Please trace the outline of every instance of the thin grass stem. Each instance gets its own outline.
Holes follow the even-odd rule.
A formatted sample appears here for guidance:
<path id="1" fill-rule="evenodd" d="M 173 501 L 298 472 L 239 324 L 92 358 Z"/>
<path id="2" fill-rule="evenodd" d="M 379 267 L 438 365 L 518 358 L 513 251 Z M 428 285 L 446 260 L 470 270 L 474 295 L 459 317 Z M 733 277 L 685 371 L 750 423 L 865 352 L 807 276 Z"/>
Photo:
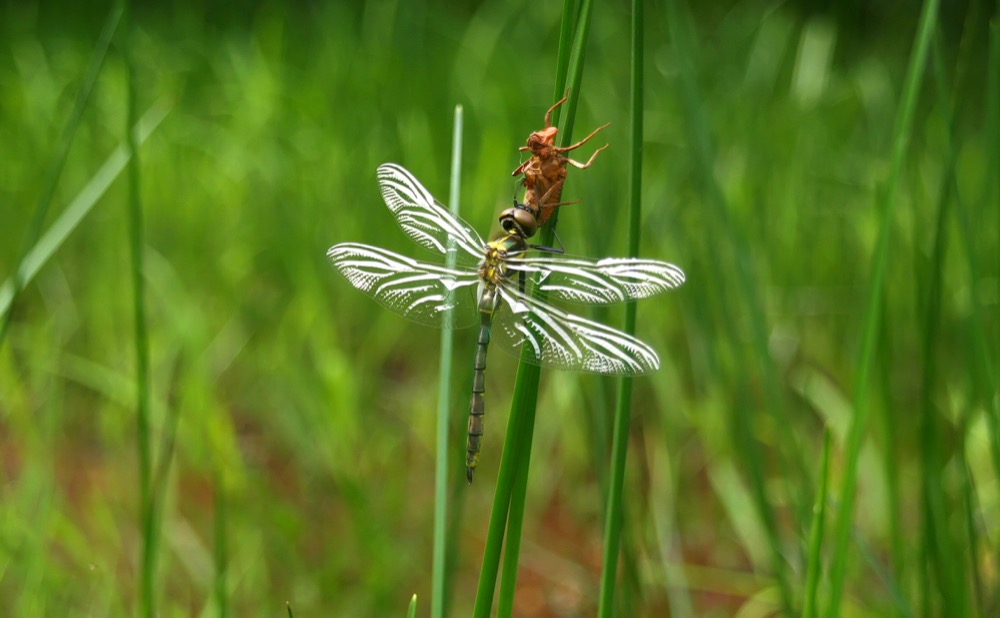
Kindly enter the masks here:
<path id="1" fill-rule="evenodd" d="M 599 594 L 598 616 L 609 617 L 614 614 L 614 599 L 623 523 L 623 498 L 632 393 L 632 377 L 624 376 L 619 382 L 613 426 L 609 484 L 607 495 L 602 566 Z M 637 257 L 639 253 L 641 210 L 644 93 L 643 66 L 643 12 L 644 0 L 632 0 L 631 36 L 630 139 L 630 166 L 627 241 L 627 257 Z M 626 304 L 623 332 L 634 335 L 636 326 L 636 305 L 634 301 Z"/>
<path id="2" fill-rule="evenodd" d="M 435 476 L 434 538 L 432 576 L 431 614 L 435 618 L 441 618 L 445 615 L 446 583 L 448 484 L 449 431 L 450 423 L 452 365 L 453 361 L 453 316 L 451 312 L 444 312 L 440 348 L 437 427 L 437 444 Z M 454 115 L 449 205 L 452 215 L 459 216 L 462 145 L 463 109 L 461 105 L 456 105 Z M 453 268 L 455 264 L 455 253 L 450 248 L 446 258 L 447 268 Z"/>
<path id="3" fill-rule="evenodd" d="M 517 560 L 526 489 L 540 376 L 540 367 L 525 360 L 531 352 L 525 349 L 518 367 L 511 409 L 491 515 L 483 561 L 474 608 L 474 617 L 486 618 L 491 610 L 505 533 L 510 519 L 515 522 L 517 538 L 508 534 L 503 568 L 513 570 L 502 578 L 501 599 L 498 606 L 502 605 L 505 611 L 512 607 L 516 581 Z M 556 71 L 569 75 L 570 94 L 566 106 L 565 121 L 558 127 L 562 145 L 571 143 L 572 127 L 582 75 L 583 50 L 589 30 L 592 0 L 584 0 L 577 20 L 573 38 L 573 51 L 567 56 L 561 48 L 557 57 L 571 59 L 568 71 Z M 559 213 L 557 208 L 549 222 L 540 232 L 540 244 L 551 247 L 554 237 L 554 227 Z M 519 512 L 511 515 L 510 508 L 513 503 Z M 517 483 L 517 477 L 525 474 L 524 483 Z M 560 46 L 567 45 L 568 39 L 560 38 Z M 572 19 L 572 15 L 564 13 L 563 20 Z M 564 7 L 568 12 L 572 7 L 568 2 Z M 513 497 L 516 488 L 518 496 Z"/>
<path id="4" fill-rule="evenodd" d="M 880 200 L 880 228 L 872 264 L 872 273 L 869 286 L 853 401 L 854 413 L 852 417 L 845 448 L 843 477 L 839 493 L 837 521 L 831 563 L 831 581 L 830 600 L 826 615 L 832 618 L 840 615 L 840 606 L 846 572 L 857 480 L 857 470 L 863 439 L 867 430 L 869 385 L 879 334 L 883 286 L 889 251 L 889 243 L 899 179 L 911 133 L 917 97 L 922 83 L 930 42 L 937 23 L 938 0 L 927 0 L 923 6 L 893 134 L 893 142 L 889 176 Z"/>
<path id="5" fill-rule="evenodd" d="M 804 618 L 813 618 L 817 615 L 817 596 L 821 572 L 822 551 L 826 510 L 827 492 L 829 477 L 829 468 L 831 436 L 829 429 L 825 429 L 823 437 L 820 476 L 814 505 L 807 559 L 807 567 L 805 583 L 802 616 Z"/>
<path id="6" fill-rule="evenodd" d="M 213 547 L 215 566 L 215 573 L 213 585 L 218 618 L 225 618 L 229 615 L 228 610 L 228 588 L 227 584 L 228 574 L 228 499 L 223 471 L 220 465 L 216 464 L 213 474 L 214 509 L 213 518 Z"/>
<path id="7" fill-rule="evenodd" d="M 138 141 L 133 128 L 137 121 L 136 73 L 131 47 L 133 28 L 131 5 L 127 0 L 123 0 L 122 7 L 126 30 L 120 41 L 126 72 L 127 116 L 125 130 L 130 155 L 127 170 L 131 284 L 132 282 L 136 365 L 136 383 L 137 443 L 139 459 L 140 515 L 142 534 L 142 552 L 140 572 L 140 597 L 141 615 L 151 618 L 156 615 L 155 582 L 158 542 L 156 510 L 152 473 L 153 465 L 150 399 L 149 348 L 144 295 L 145 291 L 143 275 L 143 218 L 140 194 L 140 168 L 138 154 Z"/>
<path id="8" fill-rule="evenodd" d="M 518 571 L 520 543 L 510 541 L 521 538 L 525 507 L 529 460 L 522 459 L 517 467 L 511 493 L 507 524 L 507 544 L 504 552 L 497 612 L 497 618 L 508 618 L 513 615 L 513 604 Z M 531 413 L 521 424 L 518 440 L 520 444 L 532 444 L 535 408 L 531 406 Z"/>
<path id="9" fill-rule="evenodd" d="M 697 164 L 721 241 L 717 243 L 714 232 L 708 239 L 713 258 L 708 261 L 715 281 L 721 282 L 736 274 L 741 298 L 750 313 L 752 357 L 742 344 L 734 350 L 737 393 L 730 410 L 734 448 L 749 478 L 755 508 L 767 535 L 770 558 L 780 594 L 783 611 L 790 615 L 792 611 L 792 598 L 783 550 L 778 533 L 770 491 L 765 485 L 761 452 L 753 437 L 752 418 L 755 412 L 747 402 L 751 399 L 750 384 L 756 380 L 746 368 L 756 364 L 764 368 L 766 407 L 772 412 L 781 447 L 778 452 L 788 461 L 782 468 L 798 470 L 802 487 L 808 487 L 805 463 L 791 433 L 791 424 L 785 417 L 782 399 L 767 345 L 767 331 L 757 290 L 749 269 L 749 250 L 731 220 L 728 204 L 715 173 L 715 151 L 693 69 L 694 47 L 687 24 L 687 14 L 681 11 L 676 0 L 668 0 L 665 5 L 671 39 L 680 59 L 679 88 Z M 718 290 L 722 315 L 721 322 L 726 340 L 737 341 L 743 336 L 735 328 L 736 321 L 729 309 L 731 292 L 723 288 Z M 789 476 L 786 485 L 797 519 L 802 520 L 802 491 L 797 491 Z"/>

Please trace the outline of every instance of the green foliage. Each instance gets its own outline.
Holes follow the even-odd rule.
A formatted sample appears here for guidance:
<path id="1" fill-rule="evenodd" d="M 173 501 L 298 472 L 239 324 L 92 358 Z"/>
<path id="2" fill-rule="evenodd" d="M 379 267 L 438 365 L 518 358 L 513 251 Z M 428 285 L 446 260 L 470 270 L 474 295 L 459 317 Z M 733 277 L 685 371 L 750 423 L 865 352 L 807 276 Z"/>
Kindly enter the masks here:
<path id="1" fill-rule="evenodd" d="M 149 349 L 149 491 L 158 495 L 154 601 L 162 615 L 348 615 L 398 615 L 407 591 L 430 594 L 439 334 L 384 312 L 338 278 L 323 258 L 328 246 L 352 239 L 427 258 L 402 235 L 379 199 L 373 169 L 386 160 L 402 163 L 440 198 L 446 198 L 454 104 L 465 108 L 461 215 L 485 233 L 514 195 L 518 148 L 553 100 L 562 3 L 442 2 L 259 4 L 237 11 L 194 4 L 135 9 L 128 49 L 139 113 L 155 110 L 137 162 L 138 201 L 132 203 L 125 174 L 103 191 L 85 190 L 124 141 L 130 87 L 120 41 L 105 57 L 92 92 L 84 96 L 106 12 L 19 3 L 0 6 L 0 280 L 11 280 L 28 250 L 47 257 L 15 301 L 0 353 L 0 615 L 135 615 L 142 604 L 140 456 L 136 448 L 136 328 L 132 275 L 142 275 Z M 689 282 L 674 295 L 638 303 L 637 334 L 660 351 L 663 367 L 655 376 L 634 380 L 624 484 L 617 605 L 620 615 L 751 615 L 787 605 L 824 614 L 839 597 L 841 615 L 992 615 L 998 608 L 997 388 L 1000 165 L 1000 38 L 984 3 L 969 3 L 970 16 L 941 13 L 922 85 L 905 80 L 918 30 L 916 11 L 863 31 L 860 20 L 812 13 L 801 5 L 750 2 L 726 6 L 649 5 L 646 9 L 641 254 L 682 265 Z M 597 613 L 605 494 L 608 490 L 613 389 L 598 377 L 545 371 L 540 379 L 513 615 Z M 610 145 L 589 170 L 571 170 L 558 233 L 572 254 L 626 255 L 629 154 L 629 17 L 622 5 L 595 3 L 575 123 L 585 129 L 613 122 L 601 135 Z M 461 465 L 474 333 L 458 331 L 452 381 L 448 615 L 470 614 L 514 383 L 515 360 L 491 352 L 487 389 L 489 425 L 475 484 L 466 488 Z M 912 118 L 905 149 L 893 124 L 912 100 Z M 130 208 L 142 205 L 141 229 L 130 229 Z M 610 310 L 598 319 L 621 325 L 622 311 Z"/>

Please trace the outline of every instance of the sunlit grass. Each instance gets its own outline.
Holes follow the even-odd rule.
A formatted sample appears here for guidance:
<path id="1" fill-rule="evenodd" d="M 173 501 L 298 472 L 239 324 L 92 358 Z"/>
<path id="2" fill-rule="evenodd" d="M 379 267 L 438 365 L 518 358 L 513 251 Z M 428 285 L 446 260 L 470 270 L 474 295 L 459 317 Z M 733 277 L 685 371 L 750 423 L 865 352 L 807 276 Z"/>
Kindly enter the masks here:
<path id="1" fill-rule="evenodd" d="M 670 4 L 646 6 L 642 255 L 680 264 L 689 277 L 682 291 L 640 305 L 637 334 L 662 353 L 661 372 L 635 381 L 623 488 L 625 549 L 615 595 L 639 616 L 689 608 L 697 616 L 787 605 L 797 614 L 808 597 L 822 614 L 839 592 L 845 614 L 939 613 L 946 606 L 986 615 L 996 608 L 997 359 L 1000 331 L 997 321 L 1000 46 L 995 25 L 950 14 L 923 89 L 903 88 L 917 16 L 881 22 L 876 36 L 848 19 L 796 11 L 796 5 L 741 4 L 724 13 L 690 4 L 690 17 Z M 557 75 L 561 3 L 466 5 L 406 3 L 301 7 L 270 4 L 244 12 L 141 9 L 135 16 L 136 110 L 173 108 L 139 147 L 150 386 L 150 430 L 156 458 L 172 449 L 173 465 L 154 475 L 163 493 L 157 597 L 160 614 L 301 615 L 402 615 L 412 594 L 430 595 L 438 334 L 390 315 L 344 286 L 322 257 L 329 245 L 353 239 L 416 255 L 380 202 L 373 169 L 387 160 L 402 163 L 440 197 L 446 197 L 452 108 L 465 108 L 461 215 L 484 233 L 513 196 L 517 148 L 551 102 Z M 126 181 L 113 181 L 78 212 L 69 208 L 123 140 L 127 87 L 120 48 L 110 48 L 56 182 L 48 178 L 105 17 L 75 17 L 21 4 L 0 8 L 0 143 L 8 145 L 0 171 L 0 280 L 9 281 L 27 249 L 42 245 L 45 259 L 16 301 L 0 355 L 0 610 L 5 614 L 135 615 L 140 605 L 140 496 L 135 438 L 136 364 Z M 540 378 L 531 469 L 526 478 L 519 579 L 506 598 L 516 616 L 541 612 L 592 615 L 597 612 L 612 398 L 596 378 L 546 372 Z M 629 16 L 622 7 L 596 4 L 575 122 L 588 128 L 609 121 L 607 153 L 568 183 L 558 233 L 571 252 L 594 257 L 626 254 Z M 450 516 L 450 613 L 466 616 L 473 604 L 515 375 L 514 361 L 496 353 L 487 376 L 490 418 L 480 471 L 470 491 L 453 462 L 462 497 Z M 450 461 L 460 463 L 474 334 L 456 333 Z M 819 487 L 824 426 L 830 432 L 829 500 L 822 535 L 809 537 Z M 866 310 L 873 255 L 883 222 L 892 232 L 879 304 Z M 914 98 L 913 139 L 895 164 L 892 126 L 905 94 Z M 850 433 L 859 374 L 867 371 L 870 422 Z M 876 207 L 896 172 L 896 212 L 886 219 Z M 883 325 L 866 353 L 858 345 L 873 310 Z M 32 209 L 50 190 L 51 206 L 34 232 Z M 840 494 L 856 465 L 854 514 Z M 613 309 L 599 319 L 619 325 L 622 313 Z"/>

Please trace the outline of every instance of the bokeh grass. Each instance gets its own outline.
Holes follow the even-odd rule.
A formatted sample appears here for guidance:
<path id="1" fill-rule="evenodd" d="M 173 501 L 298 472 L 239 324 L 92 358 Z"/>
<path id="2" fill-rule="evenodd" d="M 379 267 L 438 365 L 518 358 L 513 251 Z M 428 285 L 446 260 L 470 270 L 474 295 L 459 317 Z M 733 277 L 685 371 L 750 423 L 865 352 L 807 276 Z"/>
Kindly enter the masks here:
<path id="1" fill-rule="evenodd" d="M 472 4 L 428 2 L 136 7 L 131 43 L 138 111 L 170 99 L 174 107 L 140 148 L 153 460 L 174 449 L 164 476 L 156 598 L 162 615 L 281 615 L 290 601 L 297 615 L 401 615 L 414 593 L 429 598 L 432 538 L 438 334 L 390 315 L 344 285 L 326 263 L 323 252 L 336 242 L 354 239 L 419 256 L 379 200 L 373 169 L 386 160 L 404 164 L 441 198 L 447 197 L 452 109 L 465 108 L 462 215 L 484 233 L 514 195 L 518 147 L 552 103 L 561 3 L 495 2 Z M 706 617 L 780 607 L 784 581 L 793 607 L 801 609 L 811 548 L 819 546 L 818 614 L 829 608 L 829 564 L 842 487 L 881 198 L 891 171 L 893 129 L 917 26 L 917 12 L 844 4 L 827 14 L 812 4 L 747 2 L 646 9 L 642 255 L 680 264 L 689 280 L 678 293 L 639 304 L 638 335 L 662 352 L 663 369 L 635 382 L 626 477 L 620 600 L 636 615 L 661 615 L 670 608 Z M 937 27 L 941 79 L 929 73 L 916 97 L 912 135 L 899 172 L 866 406 L 872 415 L 858 442 L 857 491 L 844 566 L 842 615 L 908 615 L 963 607 L 968 615 L 992 615 L 998 608 L 996 398 L 1000 143 L 997 106 L 1000 59 L 995 5 L 943 5 Z M 128 186 L 123 176 L 82 220 L 18 298 L 0 354 L 0 614 L 133 616 L 140 604 L 139 460 L 135 445 L 136 366 L 128 232 Z M 541 378 L 514 616 L 596 613 L 613 398 L 600 378 L 547 371 Z M 0 9 L 0 280 L 13 276 L 109 7 L 10 3 Z M 586 172 L 572 172 L 558 232 L 571 253 L 596 256 L 626 254 L 625 212 L 628 172 L 629 15 L 624 4 L 596 4 L 576 124 L 614 123 L 602 134 L 612 146 Z M 516 361 L 491 353 L 487 392 L 491 419 L 475 484 L 466 489 L 461 466 L 470 371 L 455 367 L 451 491 L 460 493 L 448 613 L 465 616 L 471 611 Z M 81 119 L 42 229 L 47 229 L 123 140 L 128 86 L 120 49 L 111 49 Z M 808 540 L 825 427 L 832 438 L 824 539 Z M 455 361 L 471 356 L 475 333 L 458 332 Z M 595 314 L 620 325 L 621 311 Z M 177 422 L 172 448 L 162 441 Z"/>

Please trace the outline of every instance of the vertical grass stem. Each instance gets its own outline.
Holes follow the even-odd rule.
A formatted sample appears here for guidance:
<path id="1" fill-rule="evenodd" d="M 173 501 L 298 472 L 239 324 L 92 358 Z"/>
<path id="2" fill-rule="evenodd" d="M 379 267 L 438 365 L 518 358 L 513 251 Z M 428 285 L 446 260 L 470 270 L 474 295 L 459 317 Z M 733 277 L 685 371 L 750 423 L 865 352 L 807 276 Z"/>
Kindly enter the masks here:
<path id="1" fill-rule="evenodd" d="M 444 312 L 440 349 L 435 479 L 434 539 L 432 575 L 431 614 L 434 618 L 442 618 L 445 614 L 447 537 L 448 457 L 451 452 L 449 448 L 450 402 L 453 350 L 453 316 L 451 312 Z M 454 116 L 449 206 L 452 214 L 458 216 L 460 196 L 460 179 L 462 147 L 463 107 L 456 104 Z M 446 258 L 447 268 L 455 267 L 455 256 L 451 248 L 453 242 L 449 241 L 449 251 Z"/>
<path id="2" fill-rule="evenodd" d="M 893 142 L 889 176 L 879 202 L 881 223 L 873 260 L 853 401 L 854 412 L 848 434 L 844 459 L 844 471 L 839 494 L 837 520 L 831 565 L 831 579 L 830 600 L 826 615 L 834 618 L 840 615 L 840 606 L 847 567 L 847 557 L 852 526 L 858 464 L 869 412 L 869 384 L 880 324 L 882 291 L 889 251 L 889 243 L 899 178 L 910 137 L 917 97 L 922 83 L 930 41 L 936 25 L 939 0 L 927 0 L 923 6 L 893 134 Z"/>

